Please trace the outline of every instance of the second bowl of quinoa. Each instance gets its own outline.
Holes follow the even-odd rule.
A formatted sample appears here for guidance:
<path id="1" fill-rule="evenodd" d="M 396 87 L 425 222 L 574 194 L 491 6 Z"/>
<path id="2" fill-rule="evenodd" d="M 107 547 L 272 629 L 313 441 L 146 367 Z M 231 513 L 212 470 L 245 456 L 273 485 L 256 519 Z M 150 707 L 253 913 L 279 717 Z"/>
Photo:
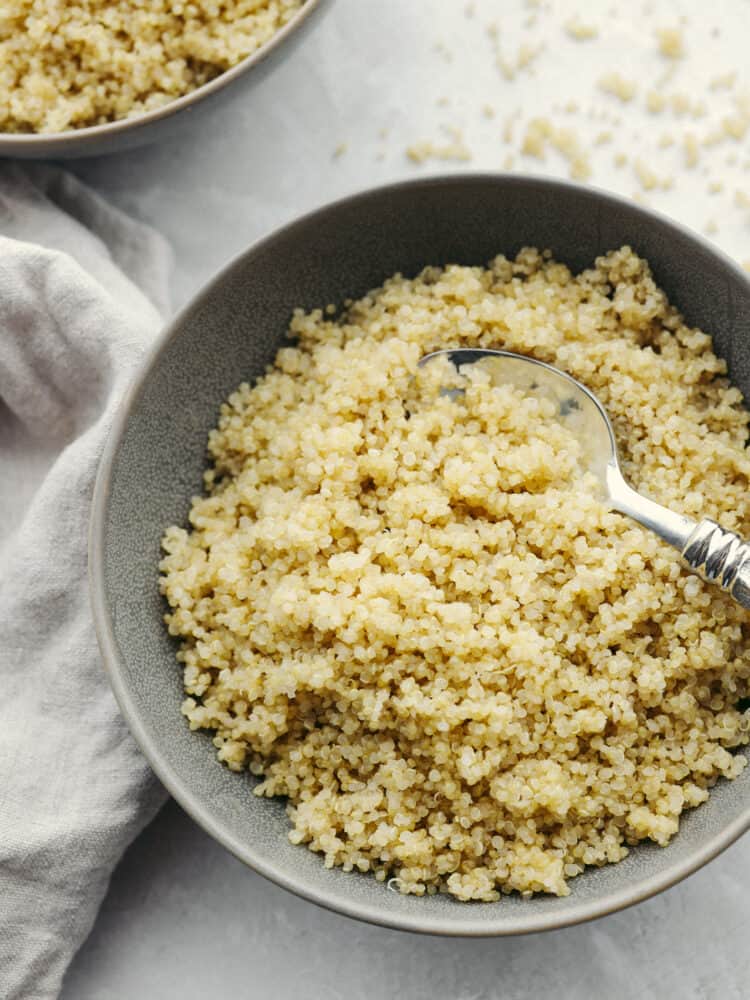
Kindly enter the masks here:
<path id="1" fill-rule="evenodd" d="M 189 115 L 232 89 L 240 79 L 258 79 L 280 53 L 288 51 L 322 0 L 195 0 L 189 3 L 168 3 L 163 0 L 145 4 L 130 0 L 60 4 L 46 0 L 9 0 L 0 16 L 0 155 L 25 158 L 68 157 L 112 152 L 144 144 L 175 130 Z"/>
<path id="2" fill-rule="evenodd" d="M 747 612 L 684 571 L 675 552 L 604 506 L 581 482 L 577 445 L 534 400 L 490 386 L 478 371 L 460 402 L 439 392 L 444 376 L 415 369 L 421 355 L 448 346 L 498 347 L 532 355 L 569 371 L 601 395 L 613 418 L 626 473 L 636 487 L 692 516 L 706 513 L 748 533 L 746 436 L 750 291 L 744 274 L 699 238 L 641 208 L 587 188 L 534 178 L 468 176 L 391 186 L 327 207 L 274 235 L 238 259 L 178 319 L 145 369 L 119 419 L 98 483 L 92 564 L 99 635 L 118 698 L 136 736 L 170 790 L 214 836 L 254 867 L 288 888 L 339 911 L 392 926 L 448 934 L 508 934 L 560 926 L 630 905 L 688 874 L 736 838 L 750 823 L 750 789 L 746 766 Z"/>

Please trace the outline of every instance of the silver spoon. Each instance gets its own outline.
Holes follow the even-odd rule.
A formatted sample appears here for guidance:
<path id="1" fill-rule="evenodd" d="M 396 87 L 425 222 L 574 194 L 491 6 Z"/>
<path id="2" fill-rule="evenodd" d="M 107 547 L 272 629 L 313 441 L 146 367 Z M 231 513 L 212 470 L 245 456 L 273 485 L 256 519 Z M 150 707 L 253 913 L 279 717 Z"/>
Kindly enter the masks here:
<path id="1" fill-rule="evenodd" d="M 611 423 L 603 405 L 589 389 L 561 370 L 532 358 L 501 350 L 473 349 L 455 349 L 434 352 L 423 357 L 419 363 L 419 368 L 438 358 L 447 357 L 457 369 L 487 358 L 495 359 L 489 370 L 493 384 L 510 384 L 526 392 L 552 400 L 556 405 L 560 422 L 574 433 L 583 448 L 587 469 L 600 481 L 613 509 L 629 516 L 679 550 L 688 567 L 709 582 L 717 584 L 745 608 L 750 608 L 750 547 L 734 532 L 724 529 L 711 519 L 705 518 L 698 522 L 670 510 L 638 493 L 626 483 L 619 466 L 616 443 Z M 448 393 L 454 394 L 457 390 L 449 388 Z"/>

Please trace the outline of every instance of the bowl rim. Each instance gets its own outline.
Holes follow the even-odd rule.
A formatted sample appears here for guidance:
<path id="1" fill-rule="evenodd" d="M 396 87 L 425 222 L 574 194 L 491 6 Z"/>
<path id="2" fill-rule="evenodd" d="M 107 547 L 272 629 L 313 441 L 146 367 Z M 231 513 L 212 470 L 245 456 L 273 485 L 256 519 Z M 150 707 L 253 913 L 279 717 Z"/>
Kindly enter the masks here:
<path id="1" fill-rule="evenodd" d="M 134 115 L 95 125 L 65 130 L 61 132 L 0 132 L 0 154 L 14 156 L 43 146 L 48 155 L 52 156 L 74 141 L 91 142 L 108 138 L 158 122 L 178 112 L 191 110 L 193 106 L 223 89 L 262 62 L 274 51 L 328 0 L 304 0 L 303 4 L 291 19 L 257 50 L 206 83 L 157 108 Z"/>
<path id="2" fill-rule="evenodd" d="M 385 909 L 370 903 L 332 898 L 326 891 L 302 885 L 281 866 L 256 858 L 252 848 L 221 826 L 164 758 L 156 739 L 152 738 L 140 718 L 135 697 L 126 684 L 107 601 L 105 577 L 105 529 L 113 468 L 130 416 L 156 363 L 180 330 L 185 318 L 212 297 L 216 289 L 237 266 L 247 266 L 277 240 L 343 207 L 351 207 L 388 192 L 451 185 L 481 185 L 491 182 L 511 187 L 544 187 L 584 194 L 603 205 L 627 207 L 629 211 L 693 241 L 749 284 L 750 277 L 729 255 L 702 236 L 664 214 L 636 204 L 605 189 L 542 175 L 481 171 L 442 174 L 396 181 L 363 189 L 310 210 L 261 237 L 219 269 L 203 288 L 165 325 L 143 359 L 117 407 L 96 475 L 89 526 L 88 580 L 96 634 L 106 672 L 118 704 L 134 738 L 163 785 L 190 817 L 205 831 L 243 863 L 281 887 L 315 904 L 364 922 L 399 930 L 450 937 L 480 937 L 513 936 L 567 927 L 603 917 L 643 901 L 683 880 L 720 854 L 750 828 L 750 803 L 741 815 L 688 857 L 667 867 L 664 871 L 596 898 L 541 915 L 515 915 L 511 918 L 463 920 L 459 925 L 446 916 L 388 914 Z"/>

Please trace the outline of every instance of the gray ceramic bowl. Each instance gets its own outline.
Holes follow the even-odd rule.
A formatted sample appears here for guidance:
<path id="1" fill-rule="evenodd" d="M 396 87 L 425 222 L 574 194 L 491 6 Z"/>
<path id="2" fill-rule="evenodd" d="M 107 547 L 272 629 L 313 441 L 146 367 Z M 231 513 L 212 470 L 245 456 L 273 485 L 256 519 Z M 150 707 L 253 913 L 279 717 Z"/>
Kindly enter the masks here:
<path id="1" fill-rule="evenodd" d="M 562 926 L 613 912 L 672 885 L 714 857 L 750 826 L 750 767 L 734 783 L 720 782 L 707 804 L 685 815 L 679 834 L 666 849 L 640 845 L 620 864 L 586 872 L 574 880 L 569 897 L 505 898 L 502 902 L 463 904 L 444 896 L 422 898 L 400 896 L 368 876 L 325 869 L 320 856 L 288 842 L 283 803 L 251 795 L 252 777 L 229 772 L 216 761 L 209 735 L 190 733 L 180 713 L 181 674 L 162 622 L 163 606 L 156 587 L 161 534 L 168 524 L 185 522 L 191 496 L 200 491 L 207 432 L 216 422 L 218 405 L 240 381 L 259 375 L 283 341 L 292 308 L 320 306 L 364 293 L 398 270 L 411 276 L 427 264 L 454 262 L 480 265 L 499 252 L 512 253 L 526 243 L 546 247 L 575 269 L 589 264 L 596 255 L 627 242 L 651 261 L 656 278 L 691 322 L 711 331 L 736 383 L 750 394 L 750 284 L 742 271 L 707 242 L 662 217 L 597 190 L 544 179 L 495 175 L 470 175 L 424 180 L 377 189 L 330 205 L 262 240 L 225 268 L 164 332 L 117 416 L 98 479 L 91 534 L 91 579 L 99 641 L 116 696 L 138 742 L 167 788 L 196 821 L 239 858 L 270 879 L 304 897 L 351 916 L 397 928 L 452 935 L 513 934 Z"/>
<path id="2" fill-rule="evenodd" d="M 279 60 L 282 54 L 289 54 L 296 43 L 300 39 L 324 0 L 306 0 L 304 6 L 274 37 L 255 53 L 208 83 L 158 109 L 130 118 L 90 127 L 52 134 L 0 133 L 0 157 L 26 159 L 65 159 L 119 152 L 145 145 L 173 134 L 229 96 L 237 96 L 243 86 L 261 79 Z"/>

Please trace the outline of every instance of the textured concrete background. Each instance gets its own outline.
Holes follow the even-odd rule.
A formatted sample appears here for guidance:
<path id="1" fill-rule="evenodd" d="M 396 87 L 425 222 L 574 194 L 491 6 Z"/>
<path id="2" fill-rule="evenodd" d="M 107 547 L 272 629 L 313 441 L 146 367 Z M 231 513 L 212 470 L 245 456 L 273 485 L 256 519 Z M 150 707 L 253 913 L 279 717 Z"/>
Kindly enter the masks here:
<path id="1" fill-rule="evenodd" d="M 118 205 L 162 229 L 176 253 L 175 304 L 185 302 L 213 272 L 246 245 L 293 216 L 352 190 L 398 178 L 454 170 L 507 168 L 568 176 L 570 164 L 548 141 L 545 160 L 519 154 L 529 121 L 540 114 L 571 134 L 557 137 L 566 149 L 576 139 L 587 151 L 591 182 L 639 198 L 711 236 L 738 260 L 750 259 L 750 142 L 726 134 L 743 130 L 747 113 L 735 99 L 750 83 L 746 55 L 750 8 L 740 0 L 684 0 L 628 5 L 478 0 L 468 6 L 461 0 L 328 0 L 328 9 L 295 57 L 230 108 L 219 108 L 202 128 L 170 142 L 113 159 L 81 161 L 72 169 Z M 297 899 L 241 866 L 171 803 L 125 855 L 93 933 L 68 974 L 63 1000 L 197 999 L 212 995 L 267 998 L 488 1000 L 543 997 L 688 998 L 735 1000 L 750 996 L 749 912 L 745 888 L 750 880 L 750 840 L 741 841 L 712 864 L 670 892 L 628 911 L 587 926 L 522 939 L 459 941 L 424 938 L 361 925 Z M 676 26 L 682 31 L 686 57 L 672 64 L 659 54 L 655 28 Z M 638 94 L 627 104 L 599 90 L 597 80 L 613 70 L 638 83 Z M 405 148 L 422 140 L 472 159 L 410 162 Z M 594 40 L 573 40 L 563 27 L 579 8 L 581 20 L 600 28 Z M 661 79 L 667 106 L 649 113 L 645 95 Z M 714 78 L 738 69 L 733 91 Z M 709 141 L 693 163 L 691 136 Z M 498 58 L 517 68 L 513 80 L 497 65 Z M 518 67 L 539 45 L 544 47 L 526 66 Z"/>

